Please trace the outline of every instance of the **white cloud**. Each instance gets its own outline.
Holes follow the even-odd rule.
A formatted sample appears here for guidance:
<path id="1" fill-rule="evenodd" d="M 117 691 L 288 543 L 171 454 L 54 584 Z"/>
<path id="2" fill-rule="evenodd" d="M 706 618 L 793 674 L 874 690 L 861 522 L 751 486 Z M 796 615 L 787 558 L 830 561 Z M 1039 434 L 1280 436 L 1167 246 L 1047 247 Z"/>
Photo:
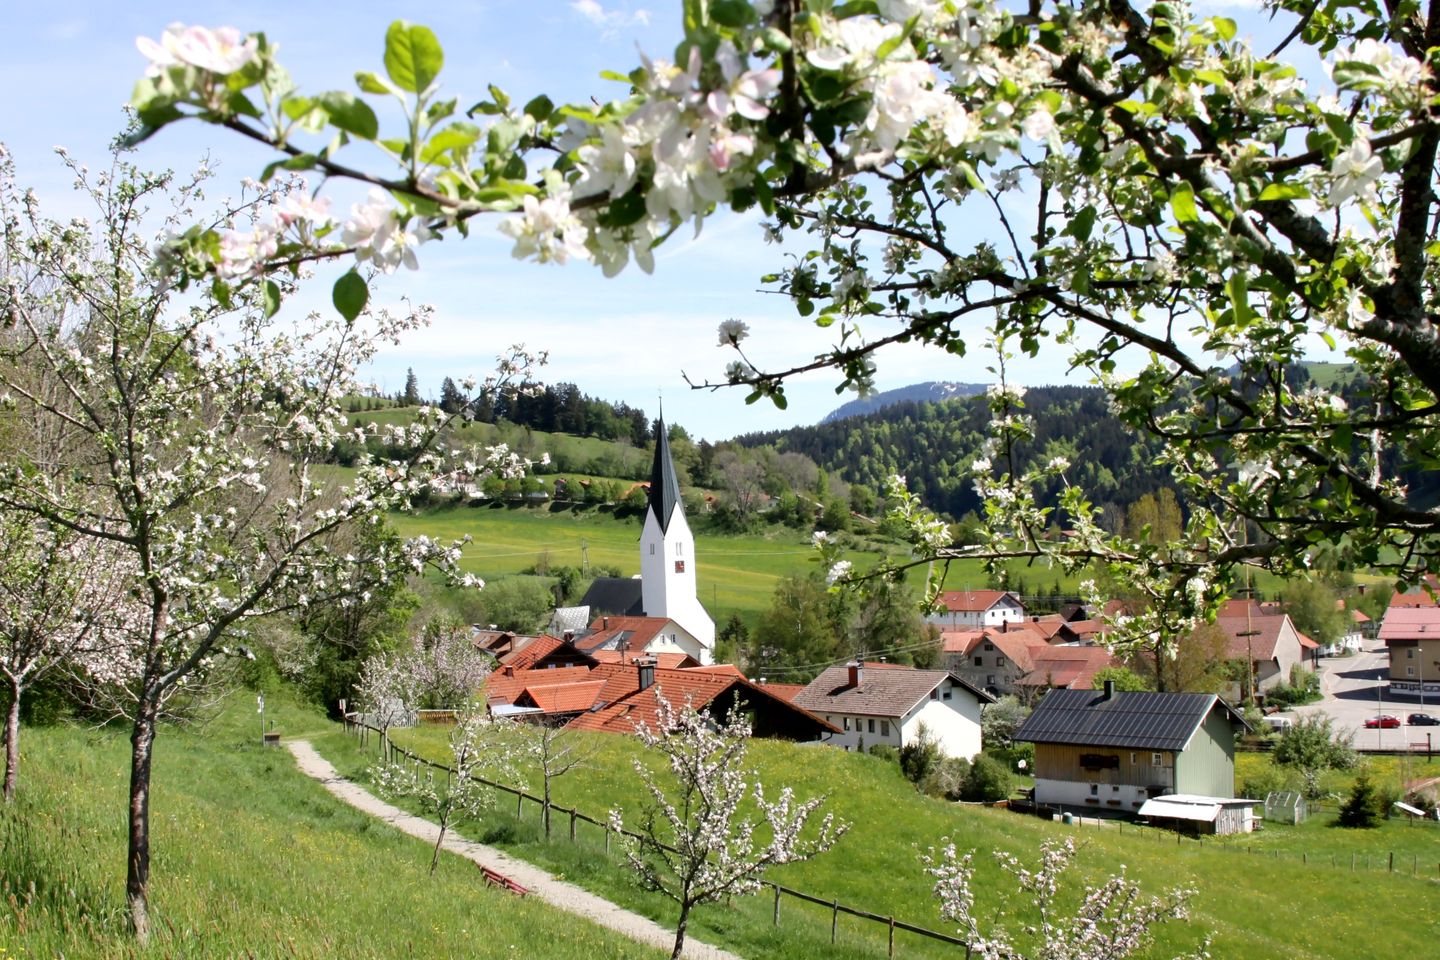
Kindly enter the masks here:
<path id="1" fill-rule="evenodd" d="M 635 26 L 648 26 L 650 22 L 650 13 L 644 8 L 628 9 L 620 10 L 616 9 L 608 10 L 597 0 L 573 0 L 570 7 L 588 21 L 602 29 L 602 36 L 613 36 L 619 29 Z"/>

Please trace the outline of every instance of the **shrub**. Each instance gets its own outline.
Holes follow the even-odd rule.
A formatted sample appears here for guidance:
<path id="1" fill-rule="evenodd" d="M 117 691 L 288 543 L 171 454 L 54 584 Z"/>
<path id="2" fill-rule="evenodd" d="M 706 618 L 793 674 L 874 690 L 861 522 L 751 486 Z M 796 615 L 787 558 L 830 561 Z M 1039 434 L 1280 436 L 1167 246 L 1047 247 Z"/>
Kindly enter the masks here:
<path id="1" fill-rule="evenodd" d="M 899 763 L 900 752 L 894 746 L 887 744 L 875 744 L 869 748 L 869 754 L 890 762 Z"/>
<path id="2" fill-rule="evenodd" d="M 1258 773 L 1246 778 L 1240 785 L 1240 789 L 1237 795 L 1244 798 L 1264 800 L 1269 793 L 1293 789 L 1290 785 L 1290 780 L 1282 770 L 1274 767 L 1269 767 Z"/>
<path id="3" fill-rule="evenodd" d="M 1355 754 L 1347 737 L 1337 736 L 1328 717 L 1308 716 L 1300 719 L 1282 734 L 1273 754 L 1275 763 L 1303 770 L 1350 769 L 1355 765 Z"/>
<path id="4" fill-rule="evenodd" d="M 953 801 L 961 799 L 965 781 L 971 770 L 971 763 L 963 758 L 946 757 L 942 759 L 920 785 L 922 792 L 932 796 L 941 797 Z"/>
<path id="5" fill-rule="evenodd" d="M 921 723 L 917 738 L 902 747 L 899 757 L 901 769 L 907 779 L 918 786 L 930 775 L 940 761 L 941 757 L 939 746 L 927 729 Z"/>
<path id="6" fill-rule="evenodd" d="M 1008 798 L 1013 789 L 1013 782 L 1009 771 L 996 760 L 982 753 L 973 760 L 961 786 L 960 799 L 973 802 L 994 802 Z"/>

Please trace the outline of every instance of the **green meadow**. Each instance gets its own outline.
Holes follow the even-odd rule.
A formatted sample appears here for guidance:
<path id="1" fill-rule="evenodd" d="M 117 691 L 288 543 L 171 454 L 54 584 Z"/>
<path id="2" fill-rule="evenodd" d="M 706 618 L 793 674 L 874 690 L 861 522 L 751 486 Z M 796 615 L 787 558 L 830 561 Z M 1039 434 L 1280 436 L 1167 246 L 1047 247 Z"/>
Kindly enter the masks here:
<path id="1" fill-rule="evenodd" d="M 919 795 L 889 761 L 830 749 L 757 741 L 750 752 L 761 781 L 772 789 L 789 784 L 802 796 L 826 794 L 827 808 L 852 826 L 833 851 L 811 862 L 775 870 L 771 878 L 819 897 L 943 931 L 919 857 L 948 838 L 976 854 L 977 916 L 1005 916 L 1014 928 L 1034 915 L 996 864 L 992 850 L 1033 859 L 1042 840 L 1073 836 L 1080 849 L 1064 898 L 1073 905 L 1083 883 L 1096 883 L 1122 869 L 1151 895 L 1182 885 L 1195 888 L 1191 921 L 1159 927 L 1155 958 L 1196 949 L 1205 934 L 1213 936 L 1212 956 L 1242 958 L 1350 958 L 1373 955 L 1375 931 L 1383 927 L 1388 952 L 1398 956 L 1425 956 L 1440 929 L 1433 912 L 1413 908 L 1440 895 L 1440 826 L 1387 822 L 1375 830 L 1351 831 L 1330 826 L 1334 812 L 1297 828 L 1270 824 L 1260 833 L 1230 841 L 1177 839 L 1175 834 L 1134 825 L 1070 827 L 997 809 L 952 804 Z M 661 921 L 674 917 L 671 905 L 636 888 L 622 864 L 604 852 L 602 831 L 580 822 L 577 845 L 568 842 L 568 817 L 557 815 L 556 838 L 544 843 L 535 828 L 536 810 L 528 803 L 520 827 L 513 827 L 513 799 L 500 805 L 512 828 L 490 827 L 498 842 Z M 747 957 L 830 955 L 830 909 L 782 899 L 780 930 L 774 926 L 769 892 L 725 906 L 703 908 L 695 919 L 697 935 L 724 943 Z M 624 810 L 629 824 L 637 824 L 647 799 L 631 765 L 644 751 L 634 739 L 594 734 L 592 764 L 554 783 L 559 804 L 599 817 L 612 807 Z M 854 950 L 884 956 L 886 926 L 842 917 L 840 942 Z M 396 740 L 438 761 L 446 756 L 443 730 L 401 731 Z M 951 947 L 899 933 L 898 956 L 953 955 Z M 354 743 L 329 738 L 325 748 L 346 756 L 351 770 L 363 763 Z M 1393 875 L 1385 866 L 1392 851 L 1397 859 Z M 1350 852 L 1361 866 L 1350 872 Z"/>
<path id="2" fill-rule="evenodd" d="M 320 784 L 298 772 L 288 750 L 259 747 L 254 699 L 242 691 L 216 720 L 199 728 L 164 729 L 157 740 L 152 808 L 152 945 L 136 948 L 125 930 L 125 811 L 129 745 L 125 730 L 65 726 L 25 731 L 19 799 L 0 811 L 0 959 L 17 958 L 345 958 L 536 957 L 593 960 L 598 957 L 657 958 L 664 955 L 533 899 L 521 900 L 483 885 L 473 864 L 447 857 L 434 878 L 427 876 L 428 848 L 331 797 Z M 266 712 L 288 734 L 323 734 L 334 725 L 279 693 L 270 694 Z"/>

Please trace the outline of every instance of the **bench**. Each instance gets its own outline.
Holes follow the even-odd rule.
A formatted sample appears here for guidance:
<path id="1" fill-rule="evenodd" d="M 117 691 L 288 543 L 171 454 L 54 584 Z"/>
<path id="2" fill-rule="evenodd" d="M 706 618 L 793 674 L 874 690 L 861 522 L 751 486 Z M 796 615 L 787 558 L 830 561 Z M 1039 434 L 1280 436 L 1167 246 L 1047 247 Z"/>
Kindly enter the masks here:
<path id="1" fill-rule="evenodd" d="M 530 893 L 530 890 L 508 877 L 486 866 L 477 864 L 486 883 L 490 885 L 499 887 L 517 895 L 523 897 Z"/>

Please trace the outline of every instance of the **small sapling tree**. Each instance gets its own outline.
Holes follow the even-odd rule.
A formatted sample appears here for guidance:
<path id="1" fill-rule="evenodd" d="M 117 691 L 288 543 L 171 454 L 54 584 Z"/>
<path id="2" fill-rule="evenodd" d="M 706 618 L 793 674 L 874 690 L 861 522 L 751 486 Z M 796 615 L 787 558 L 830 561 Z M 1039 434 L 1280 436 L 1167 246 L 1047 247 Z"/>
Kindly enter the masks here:
<path id="1" fill-rule="evenodd" d="M 771 866 L 807 860 L 829 849 L 849 827 L 827 812 L 813 832 L 805 828 L 825 797 L 797 801 L 791 788 L 783 787 L 775 800 L 768 801 L 755 773 L 743 765 L 752 725 L 736 708 L 720 722 L 688 705 L 677 708 L 657 692 L 659 711 L 657 728 L 641 725 L 637 730 L 644 743 L 664 756 L 674 780 L 673 788 L 637 759 L 634 764 L 654 802 L 646 811 L 639 836 L 625 835 L 620 811 L 611 810 L 610 825 L 621 837 L 626 859 L 644 886 L 662 893 L 680 905 L 671 960 L 682 955 L 690 912 L 695 906 L 759 890 L 762 873 Z M 751 801 L 760 818 L 741 815 L 747 799 Z"/>
<path id="2" fill-rule="evenodd" d="M 544 834 L 547 840 L 551 837 L 552 793 L 552 782 L 587 764 L 595 752 L 591 742 L 581 739 L 581 735 L 558 726 L 542 725 L 528 728 L 529 752 L 533 757 L 542 785 L 542 819 Z"/>

